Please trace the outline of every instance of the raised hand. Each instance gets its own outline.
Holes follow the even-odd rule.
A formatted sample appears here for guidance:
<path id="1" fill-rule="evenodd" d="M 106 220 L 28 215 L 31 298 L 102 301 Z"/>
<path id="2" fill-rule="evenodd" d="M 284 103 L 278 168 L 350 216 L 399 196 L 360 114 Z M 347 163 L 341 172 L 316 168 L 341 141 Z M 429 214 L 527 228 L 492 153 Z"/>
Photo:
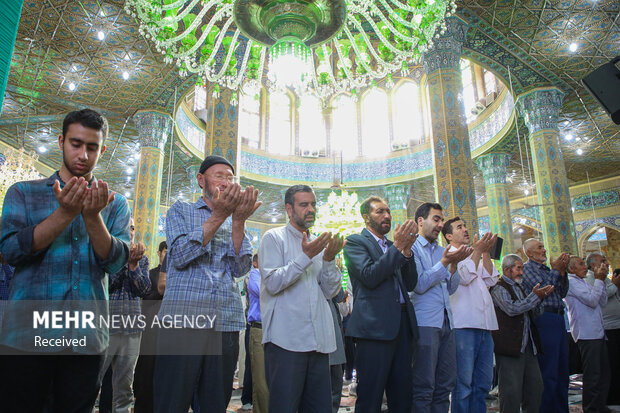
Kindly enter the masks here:
<path id="1" fill-rule="evenodd" d="M 334 235 L 328 242 L 324 252 L 323 259 L 326 261 L 330 261 L 334 260 L 336 256 L 342 249 L 346 243 L 346 240 L 339 234 Z"/>
<path id="2" fill-rule="evenodd" d="M 306 232 L 304 232 L 302 242 L 302 251 L 311 259 L 320 253 L 326 247 L 332 236 L 330 232 L 323 233 L 315 239 L 309 242 L 308 241 L 308 236 Z"/>
<path id="3" fill-rule="evenodd" d="M 394 231 L 394 245 L 398 250 L 402 251 L 406 250 L 410 250 L 418 235 L 418 231 L 417 223 L 413 220 L 407 220 L 401 225 L 397 225 Z"/>
<path id="4" fill-rule="evenodd" d="M 562 253 L 555 261 L 551 256 L 550 259 L 550 264 L 551 268 L 556 270 L 560 272 L 561 276 L 566 274 L 566 269 L 567 269 L 570 258 L 570 254 L 566 253 Z"/>
<path id="5" fill-rule="evenodd" d="M 544 300 L 545 299 L 554 291 L 555 287 L 552 285 L 548 285 L 542 288 L 540 288 L 540 283 L 539 283 L 534 286 L 532 291 L 538 296 L 540 300 Z"/>
<path id="6" fill-rule="evenodd" d="M 620 274 L 613 274 L 611 278 L 611 282 L 618 288 L 620 288 Z"/>
<path id="7" fill-rule="evenodd" d="M 463 245 L 455 250 L 450 251 L 449 247 L 445 249 L 441 260 L 444 265 L 449 264 L 457 264 L 464 260 L 472 254 L 473 248 Z"/>
<path id="8" fill-rule="evenodd" d="M 225 219 L 232 214 L 236 209 L 241 200 L 242 194 L 240 185 L 236 183 L 230 184 L 221 192 L 217 187 L 211 201 L 213 205 L 213 215 L 222 219 Z"/>
<path id="9" fill-rule="evenodd" d="M 143 257 L 145 252 L 145 246 L 141 243 L 136 244 L 130 244 L 130 253 L 128 263 L 129 267 L 132 271 L 136 269 L 140 261 Z"/>
<path id="10" fill-rule="evenodd" d="M 82 214 L 85 218 L 93 217 L 100 213 L 106 206 L 114 200 L 115 196 L 114 192 L 109 192 L 107 183 L 101 180 L 97 181 L 93 180 L 91 187 L 87 189 L 87 194 L 83 205 Z"/>
<path id="11" fill-rule="evenodd" d="M 256 189 L 252 186 L 248 186 L 241 193 L 240 201 L 236 208 L 232 214 L 232 219 L 235 221 L 239 221 L 243 222 L 249 218 L 263 202 L 257 201 L 258 193 L 258 189 Z"/>
<path id="12" fill-rule="evenodd" d="M 601 262 L 599 266 L 593 269 L 595 279 L 598 279 L 604 281 L 607 277 L 608 271 L 608 267 L 606 263 L 602 262 Z"/>
<path id="13" fill-rule="evenodd" d="M 82 211 L 87 194 L 87 186 L 88 184 L 83 177 L 78 178 L 73 176 L 61 190 L 60 183 L 57 179 L 53 185 L 54 193 L 60 205 L 62 212 L 68 216 L 74 217 L 80 214 Z"/>

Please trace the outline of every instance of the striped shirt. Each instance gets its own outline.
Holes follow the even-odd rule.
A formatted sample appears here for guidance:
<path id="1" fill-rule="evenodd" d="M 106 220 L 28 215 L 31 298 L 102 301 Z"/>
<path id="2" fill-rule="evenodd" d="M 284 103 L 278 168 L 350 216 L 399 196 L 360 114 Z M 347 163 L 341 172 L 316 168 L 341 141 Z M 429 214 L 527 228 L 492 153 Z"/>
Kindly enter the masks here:
<path id="1" fill-rule="evenodd" d="M 68 347 L 79 353 L 101 353 L 108 345 L 108 328 L 64 328 L 47 329 L 38 333 L 33 327 L 33 309 L 43 310 L 51 308 L 65 310 L 74 310 L 77 302 L 82 310 L 90 309 L 107 317 L 108 283 L 108 274 L 118 272 L 129 259 L 129 230 L 130 212 L 126 199 L 117 193 L 112 202 L 101 211 L 102 219 L 112 238 L 112 243 L 108 258 L 104 260 L 97 256 L 92 245 L 81 214 L 77 216 L 47 248 L 32 253 L 32 247 L 34 228 L 52 214 L 60 206 L 51 186 L 57 180 L 65 187 L 57 172 L 48 178 L 39 180 L 19 182 L 10 187 L 5 196 L 1 222 L 0 251 L 7 262 L 16 268 L 11 284 L 8 307 L 0 339 L 0 344 L 26 351 L 58 352 Z M 64 338 L 68 340 L 86 337 L 87 346 L 42 347 L 33 348 L 34 334 L 41 334 L 46 338 Z M 31 304 L 41 300 L 48 300 L 44 305 Z M 31 311 L 23 311 L 29 306 Z"/>
<path id="2" fill-rule="evenodd" d="M 211 240 L 203 247 L 203 225 L 213 212 L 201 196 L 195 203 L 175 202 L 166 213 L 166 236 L 169 247 L 166 289 L 159 314 L 161 318 L 167 315 L 177 315 L 193 317 L 202 316 L 215 317 L 215 331 L 227 332 L 242 331 L 246 325 L 244 311 L 239 290 L 234 278 L 243 276 L 250 270 L 253 250 L 246 233 L 239 255 L 235 251 L 232 239 L 232 220 L 229 216 L 218 229 Z"/>
<path id="3" fill-rule="evenodd" d="M 564 304 L 562 300 L 567 295 L 569 287 L 569 282 L 567 276 L 562 277 L 558 270 L 552 269 L 545 265 L 529 260 L 524 264 L 524 271 L 522 284 L 524 291 L 528 294 L 533 291 L 533 287 L 540 282 L 540 288 L 550 285 L 556 286 L 554 290 L 545 300 L 544 307 L 552 307 L 558 309 L 564 309 Z"/>
<path id="4" fill-rule="evenodd" d="M 141 315 L 141 305 L 140 298 L 148 294 L 151 288 L 151 281 L 149 275 L 149 259 L 145 255 L 140 261 L 138 266 L 135 271 L 130 271 L 127 264 L 120 271 L 115 274 L 110 276 L 109 285 L 110 302 L 109 306 L 111 315 L 129 316 L 128 321 L 117 326 L 113 324 L 110 325 L 110 334 L 129 334 L 139 332 L 145 330 L 137 322 L 137 316 Z"/>

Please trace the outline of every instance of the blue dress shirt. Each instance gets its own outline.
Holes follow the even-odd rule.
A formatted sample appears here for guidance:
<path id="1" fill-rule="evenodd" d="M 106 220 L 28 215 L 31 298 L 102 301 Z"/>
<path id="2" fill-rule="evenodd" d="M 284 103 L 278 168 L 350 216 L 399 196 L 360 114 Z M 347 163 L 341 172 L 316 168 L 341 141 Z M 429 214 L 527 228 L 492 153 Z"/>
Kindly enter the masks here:
<path id="1" fill-rule="evenodd" d="M 260 271 L 256 268 L 252 268 L 249 273 L 248 288 L 248 297 L 250 302 L 249 306 L 247 319 L 248 323 L 255 322 L 261 322 L 260 303 L 260 294 L 261 276 Z"/>
<path id="2" fill-rule="evenodd" d="M 461 279 L 457 270 L 452 275 L 440 261 L 443 255 L 444 248 L 438 245 L 436 241 L 431 243 L 420 235 L 412 246 L 412 251 L 415 259 L 418 275 L 418 280 L 414 291 L 410 295 L 416 314 L 418 325 L 422 327 L 432 327 L 441 328 L 444 321 L 444 309 L 448 316 L 451 328 L 453 328 L 449 296 L 455 292 L 459 285 Z"/>

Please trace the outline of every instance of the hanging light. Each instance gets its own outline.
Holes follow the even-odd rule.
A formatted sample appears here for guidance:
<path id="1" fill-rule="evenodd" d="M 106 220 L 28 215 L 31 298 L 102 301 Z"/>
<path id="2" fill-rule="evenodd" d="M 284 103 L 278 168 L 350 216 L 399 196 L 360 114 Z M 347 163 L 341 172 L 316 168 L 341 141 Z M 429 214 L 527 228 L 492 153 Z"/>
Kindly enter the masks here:
<path id="1" fill-rule="evenodd" d="M 300 92 L 304 91 L 307 87 L 310 81 L 310 74 L 312 70 L 312 52 L 305 44 L 294 38 L 287 38 L 279 41 L 269 49 L 269 69 L 268 78 L 280 88 L 291 87 Z"/>

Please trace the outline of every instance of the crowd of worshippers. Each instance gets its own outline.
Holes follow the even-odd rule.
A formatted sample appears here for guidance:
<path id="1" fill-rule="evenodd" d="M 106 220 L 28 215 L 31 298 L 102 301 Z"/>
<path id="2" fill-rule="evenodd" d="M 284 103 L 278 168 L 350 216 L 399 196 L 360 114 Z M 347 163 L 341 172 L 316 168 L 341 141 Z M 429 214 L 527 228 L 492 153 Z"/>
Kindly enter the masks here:
<path id="1" fill-rule="evenodd" d="M 438 203 L 422 203 L 413 218 L 395 226 L 388 203 L 376 195 L 363 200 L 359 210 L 366 229 L 345 238 L 333 233 L 312 234 L 317 212 L 316 195 L 308 185 L 294 185 L 283 196 L 289 224 L 265 231 L 255 254 L 246 229 L 246 221 L 260 206 L 257 189 L 236 184 L 234 165 L 215 154 L 205 158 L 196 177 L 203 194 L 195 203 L 176 201 L 166 213 L 166 241 L 158 245 L 159 265 L 150 270 L 143 243 L 134 243 L 134 224 L 127 201 L 92 173 L 105 149 L 108 122 L 96 112 L 86 109 L 67 114 L 58 143 L 64 157 L 59 170 L 46 179 L 16 183 L 7 191 L 2 212 L 0 246 L 3 264 L 0 291 L 7 306 L 0 333 L 2 365 L 0 399 L 6 412 L 92 412 L 99 397 L 99 411 L 148 413 L 227 412 L 240 352 L 240 331 L 244 331 L 248 357 L 243 403 L 257 413 L 335 413 L 339 409 L 343 384 L 356 380 L 356 413 L 379 413 L 386 402 L 390 413 L 431 412 L 483 412 L 496 374 L 500 412 L 568 412 L 569 342 L 578 349 L 583 372 L 583 411 L 608 412 L 607 405 L 620 405 L 619 379 L 620 371 L 620 270 L 608 279 L 609 265 L 601 253 L 590 254 L 585 259 L 565 253 L 550 257 L 541 241 L 531 238 L 523 243 L 523 256 L 508 253 L 498 264 L 490 258 L 498 236 L 490 233 L 472 236 L 463 218 L 447 218 Z M 152 328 L 131 324 L 99 329 L 78 329 L 65 326 L 53 330 L 53 337 L 71 344 L 33 349 L 32 330 L 21 323 L 25 312 L 10 312 L 10 305 L 21 300 L 54 302 L 105 301 L 111 314 L 142 316 L 149 322 L 166 316 L 190 318 L 209 316 L 210 323 L 180 328 Z M 343 288 L 342 273 L 345 267 L 351 282 Z M 79 345 L 75 335 L 84 336 L 88 346 Z"/>

